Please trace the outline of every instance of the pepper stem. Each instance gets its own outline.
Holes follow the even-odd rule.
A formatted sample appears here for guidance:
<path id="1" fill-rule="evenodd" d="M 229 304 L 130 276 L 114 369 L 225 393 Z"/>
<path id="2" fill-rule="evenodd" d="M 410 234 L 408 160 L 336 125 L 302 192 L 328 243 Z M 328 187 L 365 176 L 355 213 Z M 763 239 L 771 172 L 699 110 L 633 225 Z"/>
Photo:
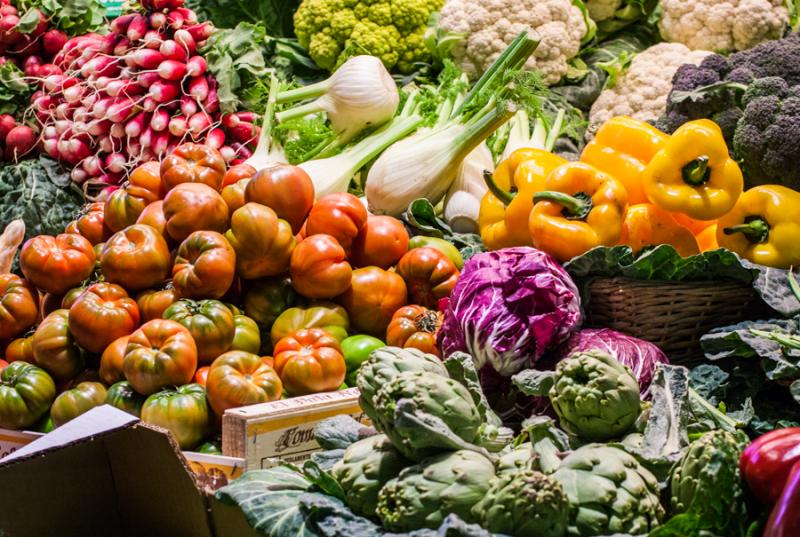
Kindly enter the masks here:
<path id="1" fill-rule="evenodd" d="M 763 217 L 757 216 L 745 220 L 745 223 L 725 228 L 723 231 L 726 235 L 732 235 L 736 233 L 742 233 L 751 243 L 763 243 L 767 241 L 769 237 L 770 228 L 769 224 Z"/>
<path id="2" fill-rule="evenodd" d="M 516 192 L 507 192 L 498 186 L 493 177 L 493 173 L 488 170 L 484 170 L 483 174 L 484 180 L 490 192 L 502 202 L 506 207 L 513 201 L 516 196 Z"/>
<path id="3" fill-rule="evenodd" d="M 569 219 L 582 220 L 586 218 L 593 208 L 593 204 L 591 196 L 583 192 L 579 192 L 573 196 L 557 191 L 546 191 L 537 193 L 533 197 L 534 204 L 540 201 L 548 201 L 560 204 L 564 208 L 563 213 L 565 217 Z"/>
<path id="4" fill-rule="evenodd" d="M 710 173 L 709 164 L 709 160 L 707 156 L 700 156 L 683 167 L 682 172 L 682 179 L 688 184 L 692 186 L 699 186 L 705 183 L 709 180 Z"/>

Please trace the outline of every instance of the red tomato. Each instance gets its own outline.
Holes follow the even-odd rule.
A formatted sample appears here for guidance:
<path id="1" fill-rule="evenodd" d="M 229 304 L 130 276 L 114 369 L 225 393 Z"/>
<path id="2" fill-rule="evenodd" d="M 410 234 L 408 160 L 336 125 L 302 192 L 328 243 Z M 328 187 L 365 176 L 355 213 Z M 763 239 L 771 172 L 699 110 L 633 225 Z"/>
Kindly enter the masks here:
<path id="1" fill-rule="evenodd" d="M 341 294 L 349 287 L 352 273 L 352 269 L 346 259 L 344 250 L 333 236 L 322 234 L 317 234 L 309 237 L 300 242 L 292 253 L 290 264 L 290 274 L 293 287 L 301 294 L 310 298 L 332 298 Z"/>
<path id="2" fill-rule="evenodd" d="M 199 384 L 205 388 L 207 384 L 208 373 L 209 375 L 210 366 L 203 366 L 198 368 L 194 375 L 193 382 Z"/>
<path id="3" fill-rule="evenodd" d="M 209 146 L 193 143 L 184 143 L 179 146 L 169 155 L 162 160 L 160 170 L 164 190 L 168 192 L 180 184 L 191 183 L 204 184 L 212 188 L 217 192 L 221 189 L 223 178 L 226 172 L 225 162 L 219 151 Z"/>
<path id="4" fill-rule="evenodd" d="M 61 234 L 55 237 L 43 235 L 31 238 L 24 244 L 20 253 L 20 268 L 27 279 L 35 286 L 49 293 L 62 294 L 74 287 L 90 276 L 95 267 L 95 255 L 91 243 L 81 235 L 75 234 Z"/>
<path id="5" fill-rule="evenodd" d="M 195 298 L 221 298 L 228 290 L 233 282 L 236 266 L 236 256 L 234 251 L 223 235 L 212 231 L 195 231 L 184 240 L 178 249 L 172 271 L 173 278 L 172 282 L 178 297 Z"/>
<path id="6" fill-rule="evenodd" d="M 229 220 L 228 206 L 217 191 L 202 183 L 182 183 L 169 191 L 164 200 L 163 210 L 166 221 L 166 229 L 169 236 L 178 241 L 182 241 L 194 231 L 205 230 L 223 232 L 228 228 Z"/>
<path id="7" fill-rule="evenodd" d="M 375 266 L 386 269 L 395 265 L 408 250 L 409 236 L 402 222 L 390 216 L 381 216 L 369 215 L 365 226 L 361 229 L 352 246 L 352 260 L 356 267 Z"/>
<path id="8" fill-rule="evenodd" d="M 279 218 L 286 220 L 291 226 L 294 234 L 298 233 L 309 214 L 314 204 L 315 194 L 313 183 L 307 173 L 299 167 L 287 164 L 273 166 L 259 171 L 245 187 L 245 201 L 258 203 L 269 207 L 275 211 Z"/>
<path id="9" fill-rule="evenodd" d="M 146 322 L 155 319 L 163 318 L 163 312 L 173 303 L 178 299 L 172 286 L 159 290 L 146 290 L 139 294 L 136 299 L 140 312 L 140 317 L 142 322 Z"/>
<path id="10" fill-rule="evenodd" d="M 459 272 L 453 263 L 441 250 L 430 247 L 422 247 L 409 250 L 397 264 L 396 271 L 406 282 L 411 300 L 415 303 L 430 308 L 436 308 L 439 299 L 449 296 L 459 277 Z"/>
<path id="11" fill-rule="evenodd" d="M 223 189 L 228 186 L 243 180 L 249 180 L 256 174 L 257 170 L 249 164 L 243 163 L 241 164 L 237 164 L 230 167 L 225 174 L 223 178 L 222 185 Z"/>
<path id="12" fill-rule="evenodd" d="M 164 194 L 159 173 L 159 164 L 155 162 L 146 162 L 135 169 L 130 175 L 128 184 L 124 187 L 114 191 L 105 203 L 104 210 L 104 222 L 112 232 L 117 232 L 135 223 L 146 206 L 162 198 Z"/>
<path id="13" fill-rule="evenodd" d="M 207 390 L 209 403 L 216 414 L 221 417 L 227 409 L 250 405 L 280 399 L 282 392 L 282 383 L 276 371 L 266 363 L 258 355 L 242 351 L 229 351 L 218 357 L 210 367 L 207 379 Z"/>
<path id="14" fill-rule="evenodd" d="M 129 335 L 139 325 L 139 312 L 137 304 L 120 285 L 108 283 L 97 283 L 90 286 L 78 298 L 69 310 L 69 329 L 79 345 L 92 353 L 101 353 L 115 340 L 123 336 Z"/>
<path id="15" fill-rule="evenodd" d="M 139 290 L 158 285 L 167 277 L 171 260 L 169 249 L 164 239 L 156 230 L 149 226 L 137 224 L 115 234 L 105 243 L 101 256 L 101 270 L 107 281 L 119 284 L 130 290 Z"/>
<path id="16" fill-rule="evenodd" d="M 353 271 L 350 288 L 341 296 L 340 301 L 348 312 L 352 326 L 359 331 L 373 335 L 383 337 L 395 311 L 407 304 L 407 290 L 405 282 L 398 274 L 375 267 L 365 267 Z"/>
<path id="17" fill-rule="evenodd" d="M 235 183 L 227 186 L 222 189 L 221 195 L 227 206 L 231 215 L 238 209 L 242 207 L 245 203 L 245 188 L 250 180 L 248 179 L 243 179 Z"/>
<path id="18" fill-rule="evenodd" d="M 322 233 L 332 235 L 341 245 L 349 256 L 352 244 L 367 221 L 368 213 L 361 201 L 354 195 L 347 193 L 333 193 L 324 196 L 314 205 L 309 214 L 306 224 L 307 236 Z"/>
<path id="19" fill-rule="evenodd" d="M 416 305 L 410 305 L 398 309 L 393 316 L 386 333 L 386 343 L 390 346 L 405 348 L 415 348 L 424 352 L 440 356 L 440 352 L 436 343 L 437 335 L 442 323 L 442 312 L 435 311 Z"/>
<path id="20" fill-rule="evenodd" d="M 2 359 L 0 359 L 0 372 L 8 366 L 9 364 L 8 362 Z"/>
<path id="21" fill-rule="evenodd" d="M 105 223 L 104 208 L 105 203 L 95 202 L 83 208 L 80 215 L 75 223 L 75 232 L 83 236 L 93 245 L 103 242 L 113 233 Z"/>
<path id="22" fill-rule="evenodd" d="M 234 212 L 231 219 L 231 228 L 225 233 L 225 237 L 236 252 L 237 271 L 240 278 L 253 279 L 281 274 L 288 269 L 291 254 L 295 246 L 295 240 L 288 222 L 278 218 L 272 209 L 256 203 L 247 203 Z"/>
<path id="23" fill-rule="evenodd" d="M 31 343 L 36 364 L 49 373 L 57 380 L 68 380 L 73 378 L 84 369 L 84 357 L 83 353 L 69 330 L 69 325 L 68 321 L 69 311 L 64 309 L 59 309 L 50 314 L 40 323 L 32 337 Z"/>
<path id="24" fill-rule="evenodd" d="M 166 233 L 166 226 L 167 222 L 163 210 L 163 200 L 158 200 L 146 206 L 136 221 L 136 223 L 150 226 L 157 230 L 159 234 L 166 238 L 170 236 Z"/>
<path id="25" fill-rule="evenodd" d="M 313 328 L 298 331 L 281 339 L 274 348 L 275 369 L 280 377 L 286 392 L 291 395 L 302 395 L 337 390 L 343 382 L 346 372 L 346 366 L 338 340 L 322 329 Z"/>
<path id="26" fill-rule="evenodd" d="M 159 319 L 147 322 L 130 336 L 123 361 L 123 370 L 126 378 L 137 392 L 143 395 L 149 395 L 167 386 L 179 386 L 190 382 L 197 366 L 197 348 L 189 330 L 177 322 Z"/>
<path id="27" fill-rule="evenodd" d="M 30 363 L 35 363 L 32 345 L 32 336 L 14 339 L 9 343 L 5 350 L 5 360 L 11 363 L 18 361 L 24 361 Z"/>
<path id="28" fill-rule="evenodd" d="M 39 299 L 38 292 L 31 283 L 14 274 L 0 274 L 0 340 L 16 337 L 34 325 L 38 318 Z"/>
<path id="29" fill-rule="evenodd" d="M 103 351 L 100 362 L 99 375 L 101 380 L 109 386 L 117 382 L 126 380 L 123 370 L 123 362 L 129 338 L 129 335 L 124 335 L 115 340 Z"/>

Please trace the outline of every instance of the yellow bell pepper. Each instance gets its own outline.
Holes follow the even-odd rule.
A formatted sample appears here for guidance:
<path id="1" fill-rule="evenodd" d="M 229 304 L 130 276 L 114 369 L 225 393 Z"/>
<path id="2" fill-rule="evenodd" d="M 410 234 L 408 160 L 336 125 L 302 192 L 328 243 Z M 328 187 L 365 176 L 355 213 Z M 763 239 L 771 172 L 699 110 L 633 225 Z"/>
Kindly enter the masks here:
<path id="1" fill-rule="evenodd" d="M 561 157 L 540 149 L 524 148 L 513 152 L 508 159 L 499 164 L 494 173 L 487 181 L 490 189 L 482 199 L 479 214 L 479 226 L 481 237 L 486 247 L 491 250 L 514 246 L 531 246 L 532 242 L 527 223 L 533 204 L 533 195 L 544 188 L 545 179 L 550 172 L 567 161 Z"/>
<path id="2" fill-rule="evenodd" d="M 529 219 L 529 227 L 534 246 L 552 255 L 560 261 L 566 261 L 597 246 L 603 245 L 610 246 L 618 243 L 627 206 L 627 193 L 622 183 L 613 177 L 585 163 L 571 162 L 559 167 L 549 174 L 545 182 L 545 191 L 534 194 L 534 206 Z"/>
<path id="3" fill-rule="evenodd" d="M 696 220 L 691 218 L 684 214 L 678 213 L 670 213 L 675 220 L 679 224 L 689 229 L 696 236 L 715 224 L 717 220 Z"/>
<path id="4" fill-rule="evenodd" d="M 729 212 L 734 206 L 743 189 L 743 175 L 738 165 L 730 156 L 720 128 L 712 121 L 704 119 L 686 123 L 679 128 L 659 152 L 655 155 L 646 168 L 643 175 L 644 190 L 650 202 L 670 212 L 684 214 L 696 220 L 714 220 Z"/>
<path id="5" fill-rule="evenodd" d="M 634 252 L 638 252 L 644 247 L 653 245 L 666 244 L 672 245 L 681 256 L 686 257 L 699 253 L 698 242 L 690 230 L 678 224 L 671 214 L 652 204 L 638 204 L 629 206 L 623 224 L 619 244 L 630 246 Z"/>
<path id="6" fill-rule="evenodd" d="M 719 249 L 719 246 L 716 235 L 718 227 L 717 223 L 711 223 L 713 224 L 696 235 L 696 239 L 701 252 L 704 252 Z"/>
<path id="7" fill-rule="evenodd" d="M 629 204 L 640 204 L 648 201 L 644 191 L 642 180 L 643 173 L 647 165 L 669 139 L 669 136 L 647 123 L 624 116 L 619 116 L 607 121 L 597 132 L 594 139 L 584 148 L 580 160 L 600 170 L 613 176 L 623 183 L 628 193 Z"/>
<path id="8" fill-rule="evenodd" d="M 800 265 L 800 193 L 789 188 L 777 185 L 763 185 L 748 190 L 739 199 L 732 211 L 720 218 L 716 235 L 719 246 L 732 250 L 752 262 L 771 267 L 784 269 Z"/>

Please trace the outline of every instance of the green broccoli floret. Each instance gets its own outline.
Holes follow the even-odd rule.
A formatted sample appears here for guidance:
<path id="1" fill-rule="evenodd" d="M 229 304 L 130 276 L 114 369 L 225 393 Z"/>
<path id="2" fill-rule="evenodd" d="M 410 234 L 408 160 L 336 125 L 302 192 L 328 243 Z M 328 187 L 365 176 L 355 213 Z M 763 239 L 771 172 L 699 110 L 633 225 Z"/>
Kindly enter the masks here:
<path id="1" fill-rule="evenodd" d="M 333 70 L 354 55 L 369 54 L 380 58 L 388 69 L 406 73 L 413 72 L 416 63 L 430 61 L 430 53 L 424 45 L 424 34 L 430 14 L 442 8 L 444 0 L 303 0 L 294 17 L 295 32 L 301 45 L 308 50 L 311 57 L 321 68 Z"/>

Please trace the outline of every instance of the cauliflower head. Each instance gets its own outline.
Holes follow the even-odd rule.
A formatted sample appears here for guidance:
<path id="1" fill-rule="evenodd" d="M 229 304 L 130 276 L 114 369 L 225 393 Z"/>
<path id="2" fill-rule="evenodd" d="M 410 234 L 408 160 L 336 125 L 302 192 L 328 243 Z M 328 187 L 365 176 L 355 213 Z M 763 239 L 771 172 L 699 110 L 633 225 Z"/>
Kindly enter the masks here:
<path id="1" fill-rule="evenodd" d="M 790 16 L 784 0 L 660 0 L 660 7 L 662 14 L 659 24 L 661 35 L 667 41 L 681 43 L 694 50 L 710 50 L 718 52 L 728 52 L 748 49 L 762 42 L 780 38 L 789 22 Z"/>
<path id="2" fill-rule="evenodd" d="M 628 69 L 617 80 L 616 85 L 603 91 L 593 105 L 590 112 L 586 138 L 591 139 L 600 127 L 612 117 L 627 116 L 643 121 L 655 120 L 665 112 L 667 97 L 672 87 L 672 77 L 681 65 L 690 63 L 696 65 L 712 52 L 697 50 L 693 51 L 680 43 L 659 43 L 643 51 L 634 57 Z"/>
<path id="3" fill-rule="evenodd" d="M 583 39 L 589 30 L 582 11 L 570 0 L 447 0 L 440 12 L 439 27 L 446 32 L 459 35 L 463 37 L 451 52 L 457 65 L 472 78 L 478 78 L 522 30 L 534 31 L 541 40 L 537 48 L 526 64 L 527 69 L 540 71 L 546 84 L 556 84 L 567 72 L 569 60 L 578 54 Z"/>
<path id="4" fill-rule="evenodd" d="M 623 0 L 587 0 L 585 3 L 590 16 L 594 21 L 599 22 L 613 18 L 616 12 L 623 5 Z"/>
<path id="5" fill-rule="evenodd" d="M 431 59 L 424 42 L 425 29 L 431 14 L 441 8 L 444 0 L 303 0 L 294 16 L 295 32 L 301 45 L 308 50 L 310 57 L 322 68 L 333 71 L 351 56 L 365 54 L 376 56 L 382 60 L 387 69 L 408 73 L 413 71 L 414 63 Z"/>

